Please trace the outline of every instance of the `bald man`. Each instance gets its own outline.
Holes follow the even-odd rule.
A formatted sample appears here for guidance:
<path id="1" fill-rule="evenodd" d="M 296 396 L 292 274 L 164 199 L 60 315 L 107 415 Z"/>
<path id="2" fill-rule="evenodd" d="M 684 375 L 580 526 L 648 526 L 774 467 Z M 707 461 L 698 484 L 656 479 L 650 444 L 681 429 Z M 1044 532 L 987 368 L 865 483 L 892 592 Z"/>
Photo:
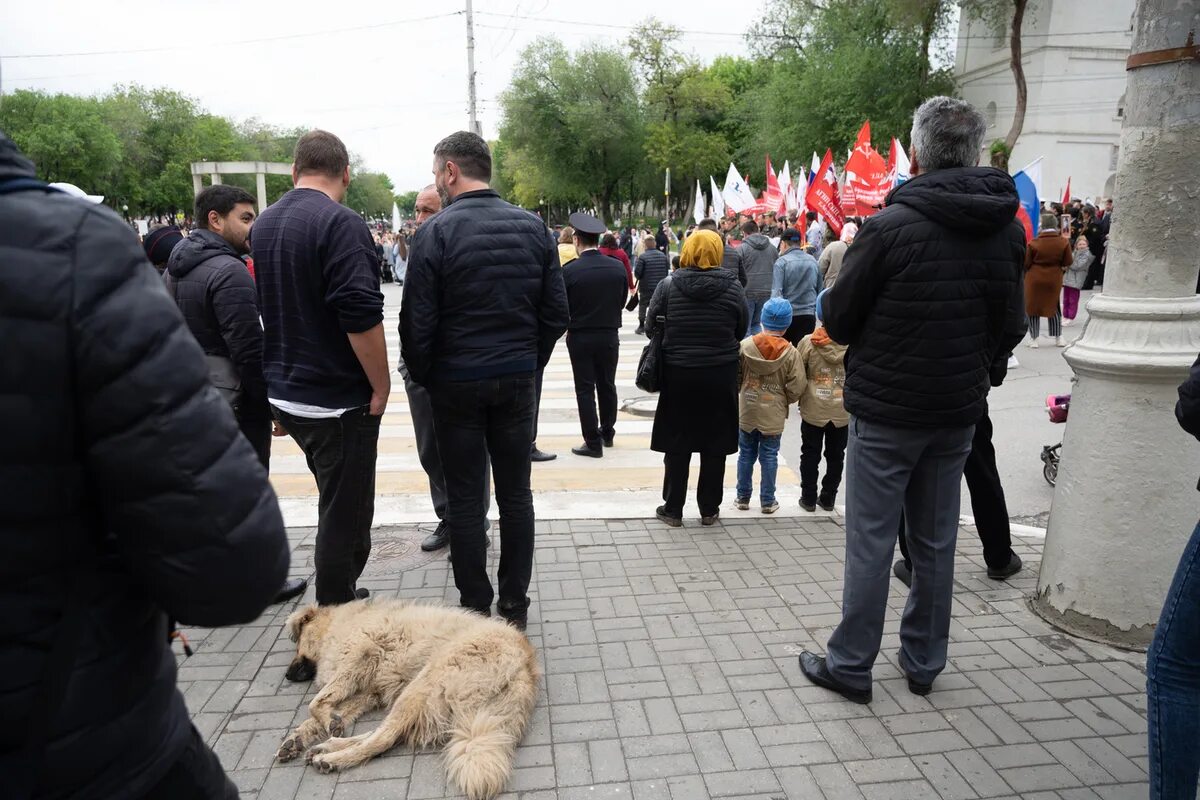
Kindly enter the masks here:
<path id="1" fill-rule="evenodd" d="M 436 515 L 439 521 L 437 528 L 423 542 L 421 546 L 424 551 L 431 552 L 441 549 L 449 543 L 449 534 L 444 520 L 447 498 L 443 467 L 436 439 L 431 403 L 427 390 L 412 381 L 402 357 L 397 368 L 403 378 L 417 445 L 419 461 L 429 480 L 430 493 Z M 440 211 L 442 204 L 435 186 L 431 184 L 420 191 L 415 202 L 415 218 L 418 226 Z M 490 506 L 490 478 L 485 481 L 485 508 Z"/>

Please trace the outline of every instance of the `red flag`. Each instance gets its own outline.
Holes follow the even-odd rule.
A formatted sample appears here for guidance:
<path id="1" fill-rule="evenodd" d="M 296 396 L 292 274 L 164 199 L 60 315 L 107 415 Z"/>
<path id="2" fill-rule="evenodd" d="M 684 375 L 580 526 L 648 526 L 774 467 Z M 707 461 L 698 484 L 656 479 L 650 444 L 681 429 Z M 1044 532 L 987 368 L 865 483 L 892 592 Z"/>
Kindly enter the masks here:
<path id="1" fill-rule="evenodd" d="M 1067 182 L 1062 201 L 1062 204 L 1065 208 L 1069 206 L 1071 201 L 1070 194 L 1070 177 L 1069 175 Z"/>
<path id="2" fill-rule="evenodd" d="M 857 213 L 857 206 L 855 198 L 855 189 L 848 179 L 847 175 L 843 174 L 840 189 L 841 193 L 840 206 L 845 217 L 855 216 Z"/>
<path id="3" fill-rule="evenodd" d="M 840 206 L 840 199 L 837 182 L 832 166 L 832 153 L 828 148 L 821 162 L 818 173 L 810 185 L 805 196 L 805 206 L 823 216 L 835 234 L 840 235 L 843 225 L 844 219 Z"/>
<path id="4" fill-rule="evenodd" d="M 783 201 L 783 193 L 778 181 L 777 177 L 772 167 L 769 155 L 766 158 L 766 189 L 762 200 L 769 210 L 773 212 L 777 210 Z"/>
<path id="5" fill-rule="evenodd" d="M 889 188 L 889 171 L 882 157 L 870 144 L 870 132 L 869 121 L 865 121 L 860 130 L 853 150 L 846 164 L 847 186 L 853 188 L 857 215 L 868 216 L 876 212 L 883 203 Z"/>

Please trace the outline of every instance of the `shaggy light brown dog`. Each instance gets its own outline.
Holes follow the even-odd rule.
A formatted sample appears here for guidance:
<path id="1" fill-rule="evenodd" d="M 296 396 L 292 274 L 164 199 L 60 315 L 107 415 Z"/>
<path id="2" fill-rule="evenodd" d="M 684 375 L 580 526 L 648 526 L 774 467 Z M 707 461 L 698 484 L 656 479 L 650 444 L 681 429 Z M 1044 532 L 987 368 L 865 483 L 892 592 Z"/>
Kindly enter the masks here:
<path id="1" fill-rule="evenodd" d="M 403 740 L 417 748 L 446 745 L 446 775 L 472 800 L 492 798 L 502 790 L 510 777 L 514 753 L 535 705 L 539 672 L 534 651 L 523 633 L 498 620 L 483 617 L 462 610 L 387 600 L 318 607 L 310 606 L 294 613 L 285 624 L 298 649 L 287 675 L 294 679 L 315 676 L 320 690 L 309 705 L 311 715 L 283 743 L 276 757 L 288 761 L 307 751 L 309 761 L 324 773 L 359 765 Z M 342 738 L 347 726 L 360 715 L 380 706 L 391 709 L 379 726 L 366 734 Z"/>

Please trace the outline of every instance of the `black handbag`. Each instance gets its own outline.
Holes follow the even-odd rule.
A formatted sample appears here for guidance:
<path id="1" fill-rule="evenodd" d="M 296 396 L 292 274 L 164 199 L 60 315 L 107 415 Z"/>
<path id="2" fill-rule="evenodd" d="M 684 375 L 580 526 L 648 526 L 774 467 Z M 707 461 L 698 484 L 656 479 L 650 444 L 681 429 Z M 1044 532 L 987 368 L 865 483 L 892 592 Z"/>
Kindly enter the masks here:
<path id="1" fill-rule="evenodd" d="M 636 289 L 631 292 L 629 299 L 625 305 L 625 311 L 633 311 L 638 307 L 639 301 L 639 295 Z"/>
<path id="2" fill-rule="evenodd" d="M 639 360 L 634 384 L 641 390 L 652 393 L 657 393 L 661 388 L 663 357 L 663 341 L 668 316 L 658 314 L 655 318 L 656 329 L 648 344 L 644 347 Z M 668 283 L 664 297 L 664 312 L 667 308 L 672 287 L 669 277 L 664 280 Z"/>

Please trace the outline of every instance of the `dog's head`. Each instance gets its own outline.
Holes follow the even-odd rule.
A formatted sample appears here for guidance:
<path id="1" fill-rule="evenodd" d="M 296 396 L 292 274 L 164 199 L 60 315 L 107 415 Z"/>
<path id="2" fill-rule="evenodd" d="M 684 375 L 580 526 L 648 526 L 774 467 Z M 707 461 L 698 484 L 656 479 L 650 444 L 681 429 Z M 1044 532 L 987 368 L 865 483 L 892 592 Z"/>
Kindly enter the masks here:
<path id="1" fill-rule="evenodd" d="M 286 678 L 291 681 L 309 681 L 315 677 L 321 648 L 329 623 L 328 608 L 310 605 L 293 613 L 286 621 L 285 626 L 292 641 L 297 643 L 297 653 L 287 669 Z"/>

